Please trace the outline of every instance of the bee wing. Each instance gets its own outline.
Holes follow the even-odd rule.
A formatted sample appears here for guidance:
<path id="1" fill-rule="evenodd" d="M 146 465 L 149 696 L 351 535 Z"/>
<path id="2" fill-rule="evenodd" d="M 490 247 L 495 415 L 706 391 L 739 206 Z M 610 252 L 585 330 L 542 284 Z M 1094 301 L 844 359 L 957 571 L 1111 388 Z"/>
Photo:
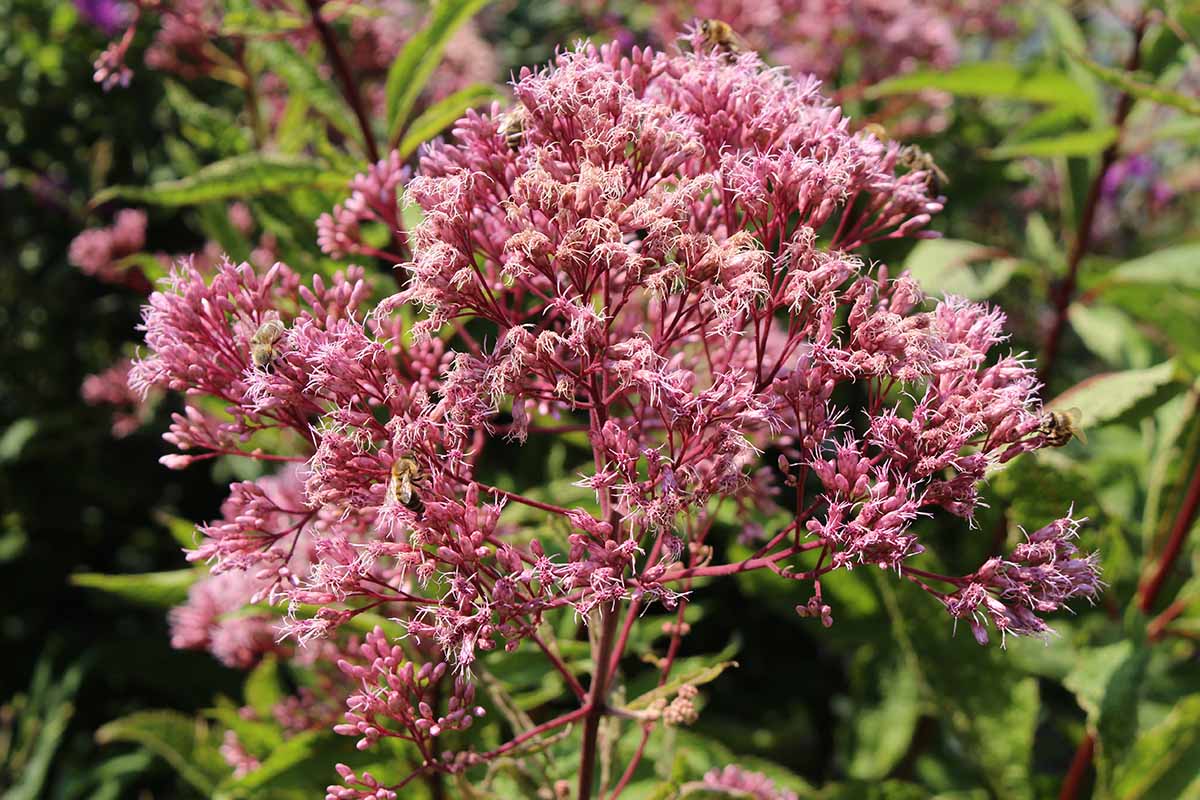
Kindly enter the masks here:
<path id="1" fill-rule="evenodd" d="M 1064 414 L 1068 420 L 1071 427 L 1072 433 L 1082 444 L 1087 445 L 1087 438 L 1082 427 L 1083 414 L 1082 410 L 1077 407 L 1072 407 L 1064 410 Z"/>

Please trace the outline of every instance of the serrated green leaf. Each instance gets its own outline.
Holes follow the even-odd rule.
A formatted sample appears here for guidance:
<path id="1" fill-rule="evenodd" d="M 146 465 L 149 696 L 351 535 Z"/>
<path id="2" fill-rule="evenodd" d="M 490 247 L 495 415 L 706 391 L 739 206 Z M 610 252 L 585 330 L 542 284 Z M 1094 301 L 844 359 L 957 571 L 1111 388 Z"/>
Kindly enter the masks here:
<path id="1" fill-rule="evenodd" d="M 127 741 L 139 744 L 168 762 L 180 776 L 204 795 L 211 795 L 216 787 L 231 771 L 220 754 L 216 738 L 207 724 L 174 711 L 153 710 L 137 712 L 110 722 L 100 728 L 95 735 L 100 744 Z"/>
<path id="2" fill-rule="evenodd" d="M 1164 720 L 1138 737 L 1129 753 L 1114 769 L 1112 795 L 1123 800 L 1138 800 L 1158 798 L 1180 798 L 1200 796 L 1200 694 L 1193 694 L 1180 700 Z"/>
<path id="3" fill-rule="evenodd" d="M 308 765 L 323 738 L 328 738 L 329 734 L 323 731 L 306 731 L 287 740 L 273 751 L 259 766 L 242 777 L 226 783 L 222 788 L 232 794 L 244 795 L 270 786 L 291 771 Z"/>
<path id="4" fill-rule="evenodd" d="M 970 62 L 948 70 L 922 70 L 886 80 L 869 88 L 865 95 L 870 99 L 929 90 L 939 90 L 962 97 L 1014 99 L 1072 108 L 1089 117 L 1095 112 L 1087 96 L 1067 74 L 1050 69 L 1024 70 L 1011 62 Z"/>
<path id="5" fill-rule="evenodd" d="M 919 680 L 915 668 L 905 660 L 900 660 L 880 674 L 879 686 L 885 687 L 877 703 L 856 703 L 856 710 L 850 722 L 853 729 L 853 750 L 845 771 L 850 777 L 867 781 L 880 780 L 889 774 L 908 749 L 921 712 Z"/>
<path id="6" fill-rule="evenodd" d="M 1200 243 L 1195 243 L 1166 248 L 1142 257 L 1125 262 L 1108 273 L 1103 281 L 1105 285 L 1149 284 L 1167 286 L 1183 289 L 1200 289 Z"/>
<path id="7" fill-rule="evenodd" d="M 429 107 L 410 124 L 398 148 L 401 158 L 405 159 L 423 143 L 431 139 L 459 119 L 467 109 L 476 107 L 499 96 L 495 87 L 483 84 L 474 84 L 452 94 Z"/>
<path id="8" fill-rule="evenodd" d="M 1177 370 L 1173 361 L 1167 361 L 1153 367 L 1100 374 L 1088 378 L 1054 398 L 1048 405 L 1055 409 L 1079 408 L 1082 413 L 1082 424 L 1086 427 L 1098 426 L 1114 421 L 1138 404 L 1160 396 L 1165 401 L 1162 390 L 1177 380 Z"/>
<path id="9" fill-rule="evenodd" d="M 953 636 L 945 616 L 929 611 L 932 600 L 873 571 L 870 575 L 881 593 L 898 643 L 916 663 L 925 702 L 934 706 L 962 748 L 965 758 L 979 770 L 990 789 L 1001 798 L 1030 798 L 1032 794 L 1030 778 L 1033 744 L 1040 706 L 1037 679 L 1022 676 L 996 645 L 979 647 L 970 636 Z"/>
<path id="10" fill-rule="evenodd" d="M 394 145 L 399 141 L 412 109 L 434 70 L 440 62 L 447 44 L 457 29 L 485 6 L 488 0 L 443 0 L 434 6 L 428 24 L 409 40 L 389 70 L 386 86 L 388 141 Z"/>
<path id="11" fill-rule="evenodd" d="M 362 134 L 357 125 L 352 111 L 340 92 L 318 73 L 316 67 L 292 46 L 285 41 L 259 40 L 253 43 L 254 52 L 261 57 L 267 66 L 287 83 L 290 95 L 301 95 L 308 105 L 322 115 L 330 124 L 347 138 L 360 143 Z"/>
<path id="12" fill-rule="evenodd" d="M 1070 132 L 1000 145 L 988 152 L 988 157 L 996 159 L 1009 159 L 1021 157 L 1079 157 L 1096 155 L 1102 152 L 1116 140 L 1116 129 L 1110 126 L 1091 130 Z"/>
<path id="13" fill-rule="evenodd" d="M 71 576 L 70 582 L 76 586 L 103 591 L 131 601 L 152 606 L 169 607 L 185 602 L 189 587 L 199 578 L 201 573 L 193 568 L 172 571 L 132 574 L 77 573 Z"/>
<path id="14" fill-rule="evenodd" d="M 1019 262 L 1011 258 L 1003 258 L 1004 252 L 973 242 L 949 239 L 921 240 L 913 249 L 904 263 L 904 267 L 921 286 L 926 293 L 935 296 L 956 295 L 975 300 L 985 299 L 1003 287 L 1014 273 Z"/>
<path id="15" fill-rule="evenodd" d="M 1140 75 L 1099 64 L 1078 51 L 1068 50 L 1069 55 L 1085 69 L 1100 80 L 1123 91 L 1133 97 L 1176 108 L 1192 116 L 1200 116 L 1200 101 L 1192 97 L 1145 82 Z"/>
<path id="16" fill-rule="evenodd" d="M 1127 368 L 1144 368 L 1152 358 L 1153 348 L 1128 314 L 1114 307 L 1089 305 L 1076 302 L 1069 307 L 1068 318 L 1073 329 L 1087 347 L 1111 366 Z"/>
<path id="17" fill-rule="evenodd" d="M 924 800 L 929 797 L 929 792 L 916 784 L 895 780 L 862 782 L 856 781 L 834 783 L 824 787 L 813 796 L 814 800 Z"/>
<path id="18" fill-rule="evenodd" d="M 226 36 L 257 38 L 275 34 L 286 33 L 306 27 L 309 21 L 287 11 L 270 11 L 253 7 L 226 11 L 221 19 L 220 34 Z"/>
<path id="19" fill-rule="evenodd" d="M 666 683 L 640 696 L 627 704 L 627 708 L 632 711 L 642 710 L 649 707 L 655 700 L 668 698 L 675 694 L 685 684 L 696 686 L 704 685 L 718 678 L 726 669 L 739 666 L 737 661 L 723 661 L 691 672 L 684 672 Z"/>
<path id="20" fill-rule="evenodd" d="M 1089 729 L 1097 740 L 1097 766 L 1101 785 L 1107 787 L 1111 781 L 1114 767 L 1119 764 L 1132 745 L 1137 732 L 1138 698 L 1149 655 L 1145 647 L 1127 639 L 1118 643 L 1081 652 L 1078 665 L 1064 680 L 1064 685 L 1075 693 L 1081 707 L 1087 712 Z"/>
<path id="21" fill-rule="evenodd" d="M 281 193 L 302 188 L 343 188 L 348 177 L 331 171 L 318 162 L 301 157 L 255 153 L 250 153 L 209 164 L 187 177 L 146 186 L 114 186 L 101 191 L 91 201 L 94 206 L 115 199 L 162 206 L 183 206 L 218 200 L 246 198 Z"/>

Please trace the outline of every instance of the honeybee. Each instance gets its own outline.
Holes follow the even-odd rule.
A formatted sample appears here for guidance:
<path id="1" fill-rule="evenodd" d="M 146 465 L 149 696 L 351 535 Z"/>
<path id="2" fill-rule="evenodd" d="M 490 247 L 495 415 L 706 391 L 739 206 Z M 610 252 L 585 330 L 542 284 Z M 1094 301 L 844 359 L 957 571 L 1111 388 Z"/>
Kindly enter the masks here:
<path id="1" fill-rule="evenodd" d="M 286 330 L 285 326 L 279 320 L 269 320 L 261 325 L 250 340 L 250 352 L 251 360 L 255 368 L 262 370 L 268 370 L 279 354 L 276 345 L 283 336 Z"/>
<path id="2" fill-rule="evenodd" d="M 1045 413 L 1036 431 L 1045 437 L 1046 442 L 1050 447 L 1063 447 L 1073 438 L 1077 438 L 1086 446 L 1087 440 L 1080 426 L 1082 412 L 1077 408 L 1070 408 L 1063 411 L 1049 410 Z"/>
<path id="3" fill-rule="evenodd" d="M 897 166 L 905 167 L 910 171 L 923 171 L 927 172 L 926 185 L 934 195 L 940 195 L 943 187 L 949 184 L 949 179 L 945 172 L 937 165 L 932 156 L 915 144 L 908 144 L 901 148 L 897 157 Z"/>
<path id="4" fill-rule="evenodd" d="M 717 19 L 705 19 L 700 24 L 699 31 L 705 42 L 713 51 L 719 51 L 729 55 L 742 52 L 748 49 L 744 41 L 728 23 Z"/>
<path id="5" fill-rule="evenodd" d="M 499 132 L 511 149 L 515 151 L 520 147 L 524 137 L 526 114 L 523 106 L 517 106 L 512 110 L 502 115 L 499 120 Z"/>
<path id="6" fill-rule="evenodd" d="M 888 141 L 889 137 L 885 127 L 878 123 L 872 122 L 863 126 L 861 130 L 864 133 L 869 133 L 882 142 Z"/>
<path id="7" fill-rule="evenodd" d="M 404 456 L 395 460 L 391 467 L 391 478 L 389 486 L 389 491 L 398 503 L 418 512 L 421 506 L 421 501 L 414 491 L 414 486 L 420 480 L 421 472 L 418 464 L 411 458 Z"/>

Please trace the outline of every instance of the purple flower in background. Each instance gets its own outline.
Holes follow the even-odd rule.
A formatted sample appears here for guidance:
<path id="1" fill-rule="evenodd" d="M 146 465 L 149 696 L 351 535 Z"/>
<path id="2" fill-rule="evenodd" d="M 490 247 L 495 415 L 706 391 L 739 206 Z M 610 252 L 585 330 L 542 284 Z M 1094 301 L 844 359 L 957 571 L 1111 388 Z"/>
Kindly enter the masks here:
<path id="1" fill-rule="evenodd" d="M 128 4 L 119 0 L 75 0 L 75 5 L 81 15 L 87 22 L 100 30 L 107 36 L 112 36 L 125 25 L 129 18 L 129 9 Z"/>

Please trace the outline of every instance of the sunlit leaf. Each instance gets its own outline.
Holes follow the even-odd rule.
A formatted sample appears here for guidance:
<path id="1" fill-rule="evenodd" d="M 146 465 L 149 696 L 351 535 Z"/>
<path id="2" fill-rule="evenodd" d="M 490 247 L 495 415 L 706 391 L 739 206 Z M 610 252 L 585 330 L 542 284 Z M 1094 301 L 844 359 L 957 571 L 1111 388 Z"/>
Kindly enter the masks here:
<path id="1" fill-rule="evenodd" d="M 1106 275 L 1103 283 L 1107 285 L 1118 284 L 1146 284 L 1168 286 L 1186 289 L 1200 289 L 1200 243 L 1181 245 L 1162 249 L 1148 255 L 1124 262 Z"/>
<path id="2" fill-rule="evenodd" d="M 1015 272 L 1019 263 L 1016 259 L 1006 258 L 1003 251 L 968 241 L 941 238 L 920 241 L 913 249 L 904 263 L 904 267 L 930 296 L 956 295 L 975 300 L 985 299 L 1003 287 Z"/>
<path id="3" fill-rule="evenodd" d="M 102 744 L 124 741 L 137 743 L 167 761 L 181 777 L 206 796 L 210 796 L 217 785 L 231 771 L 219 752 L 216 736 L 202 719 L 195 719 L 174 711 L 154 710 L 137 712 L 108 723 L 95 732 L 97 741 Z"/>
<path id="4" fill-rule="evenodd" d="M 1068 51 L 1072 58 L 1089 72 L 1101 80 L 1136 98 L 1179 109 L 1192 116 L 1200 115 L 1200 101 L 1193 97 L 1145 82 L 1139 75 L 1122 70 L 1102 65 L 1075 51 Z"/>
<path id="5" fill-rule="evenodd" d="M 203 573 L 193 569 L 181 569 L 171 571 L 131 574 L 78 573 L 71 576 L 71 583 L 76 586 L 103 591 L 137 603 L 154 606 L 169 607 L 186 601 L 188 589 Z"/>
<path id="6" fill-rule="evenodd" d="M 987 152 L 990 158 L 1007 159 L 1021 157 L 1075 157 L 1096 155 L 1102 152 L 1116 140 L 1116 129 L 1111 127 L 1090 130 L 1071 132 L 1001 145 Z"/>
<path id="7" fill-rule="evenodd" d="M 306 102 L 347 138 L 357 142 L 361 140 L 361 134 L 354 120 L 353 113 L 340 92 L 318 73 L 314 65 L 287 42 L 274 40 L 256 40 L 253 49 L 262 58 L 269 68 L 287 83 L 290 94 L 302 96 Z"/>
<path id="8" fill-rule="evenodd" d="M 727 669 L 739 666 L 737 661 L 722 661 L 693 671 L 680 670 L 678 674 L 666 683 L 642 695 L 628 703 L 626 707 L 630 710 L 642 710 L 649 707 L 656 699 L 669 699 L 685 684 L 699 686 L 715 680 Z"/>
<path id="9" fill-rule="evenodd" d="M 386 86 L 388 142 L 397 143 L 418 97 L 441 60 L 449 40 L 460 27 L 486 5 L 488 0 L 442 0 L 434 6 L 428 23 L 409 40 L 389 70 Z"/>
<path id="10" fill-rule="evenodd" d="M 986 98 L 1005 98 L 1068 107 L 1090 116 L 1094 110 L 1086 92 L 1081 92 L 1078 85 L 1065 73 L 1046 68 L 1026 70 L 1010 62 L 974 62 L 946 70 L 922 70 L 886 80 L 869 88 L 866 93 L 867 98 L 873 98 L 931 90 L 939 90 L 963 97 Z"/>
<path id="11" fill-rule="evenodd" d="M 1193 694 L 1180 700 L 1164 720 L 1140 736 L 1126 756 L 1114 769 L 1112 795 L 1127 800 L 1150 800 L 1154 798 L 1200 798 L 1200 694 Z"/>
<path id="12" fill-rule="evenodd" d="M 191 205 L 215 200 L 240 199 L 285 192 L 300 188 L 343 188 L 348 176 L 332 172 L 318 162 L 303 157 L 252 153 L 212 163 L 185 177 L 146 186 L 114 186 L 99 192 L 91 201 L 94 206 L 115 199 L 164 206 Z"/>
<path id="13" fill-rule="evenodd" d="M 499 96 L 495 87 L 482 84 L 473 84 L 448 96 L 430 107 L 411 122 L 398 148 L 401 158 L 406 158 L 423 143 L 431 139 L 460 118 L 467 109 L 479 106 L 488 101 Z"/>
<path id="14" fill-rule="evenodd" d="M 1159 398 L 1164 402 L 1168 396 L 1164 391 L 1177 381 L 1177 370 L 1173 361 L 1167 361 L 1153 367 L 1100 374 L 1088 378 L 1054 398 L 1048 405 L 1053 408 L 1064 409 L 1075 407 L 1080 409 L 1084 426 L 1098 426 L 1116 420 L 1140 403 Z M 1177 388 L 1182 388 L 1182 384 L 1177 384 Z"/>
<path id="15" fill-rule="evenodd" d="M 1075 693 L 1080 704 L 1087 713 L 1089 729 L 1097 740 L 1097 763 L 1102 785 L 1108 785 L 1115 766 L 1119 764 L 1132 745 L 1137 732 L 1138 698 L 1149 654 L 1145 647 L 1127 639 L 1118 643 L 1081 652 L 1077 667 L 1065 678 L 1064 685 Z"/>

